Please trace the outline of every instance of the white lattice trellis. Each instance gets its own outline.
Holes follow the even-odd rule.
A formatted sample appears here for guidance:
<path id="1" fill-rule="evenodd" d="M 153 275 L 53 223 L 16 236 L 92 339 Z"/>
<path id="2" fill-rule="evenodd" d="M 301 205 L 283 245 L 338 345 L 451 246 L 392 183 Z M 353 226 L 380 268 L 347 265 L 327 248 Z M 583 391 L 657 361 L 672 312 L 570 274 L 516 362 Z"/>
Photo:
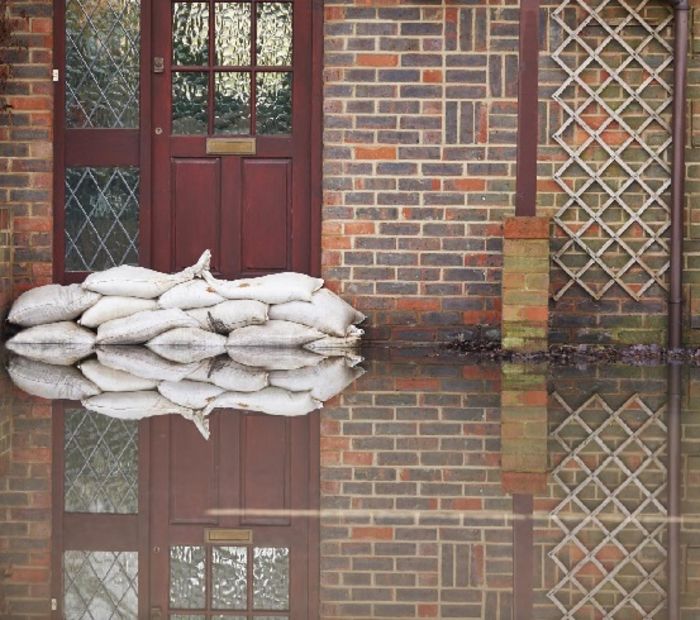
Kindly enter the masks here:
<path id="1" fill-rule="evenodd" d="M 636 393 L 618 407 L 612 407 L 597 393 L 578 406 L 571 406 L 556 392 L 553 397 L 566 415 L 550 435 L 563 456 L 554 469 L 552 478 L 564 496 L 551 513 L 553 523 L 564 536 L 548 554 L 558 569 L 557 582 L 548 593 L 548 598 L 556 605 L 565 620 L 590 617 L 591 608 L 602 617 L 613 619 L 631 617 L 660 618 L 667 598 L 664 584 L 666 555 L 663 539 L 667 514 L 662 495 L 666 489 L 666 469 L 662 456 L 666 449 L 665 405 L 654 410 Z"/>
<path id="2" fill-rule="evenodd" d="M 668 78 L 673 52 L 667 37 L 673 14 L 664 7 L 645 0 L 636 2 L 621 0 L 564 0 L 551 15 L 563 34 L 563 40 L 551 56 L 567 77 L 553 95 L 563 111 L 563 122 L 552 137 L 566 153 L 568 159 L 555 170 L 554 178 L 568 198 L 553 217 L 562 243 L 553 253 L 553 260 L 564 272 L 566 280 L 553 295 L 558 300 L 576 283 L 594 299 L 601 299 L 615 283 L 637 301 L 654 283 L 666 289 L 665 274 L 669 266 L 666 233 L 670 225 L 667 192 L 670 185 L 670 167 L 666 154 L 671 141 L 669 119 L 672 89 Z"/>

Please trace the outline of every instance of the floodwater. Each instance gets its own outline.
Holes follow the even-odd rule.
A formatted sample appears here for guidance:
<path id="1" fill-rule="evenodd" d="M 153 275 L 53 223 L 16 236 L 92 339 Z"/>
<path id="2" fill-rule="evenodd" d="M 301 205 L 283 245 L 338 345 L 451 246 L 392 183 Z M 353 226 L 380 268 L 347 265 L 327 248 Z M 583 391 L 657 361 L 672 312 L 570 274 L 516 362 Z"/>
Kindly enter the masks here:
<path id="1" fill-rule="evenodd" d="M 418 618 L 552 619 L 635 618 L 698 619 L 700 608 L 700 369 L 687 367 L 627 366 L 550 367 L 472 363 L 453 355 L 393 350 L 365 351 L 365 359 L 293 359 L 279 352 L 262 352 L 214 364 L 185 359 L 162 364 L 132 348 L 130 356 L 105 354 L 83 368 L 95 381 L 86 384 L 80 371 L 4 355 L 19 389 L 4 370 L 0 376 L 0 512 L 1 617 L 197 619 Z M 103 368 L 109 364 L 131 376 L 124 395 L 94 389 L 116 380 Z"/>

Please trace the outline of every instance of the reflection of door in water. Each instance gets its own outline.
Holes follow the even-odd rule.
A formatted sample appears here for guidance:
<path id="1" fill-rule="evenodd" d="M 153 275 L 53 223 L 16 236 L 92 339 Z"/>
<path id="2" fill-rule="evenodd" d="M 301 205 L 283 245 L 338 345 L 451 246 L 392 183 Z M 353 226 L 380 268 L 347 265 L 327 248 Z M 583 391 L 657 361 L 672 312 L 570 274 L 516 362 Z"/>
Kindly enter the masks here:
<path id="1" fill-rule="evenodd" d="M 212 248 L 214 270 L 230 277 L 284 270 L 309 271 L 309 131 L 311 44 L 310 46 L 310 1 L 226 1 L 176 2 L 157 0 L 154 47 L 154 191 L 153 261 L 157 269 L 180 269 L 194 262 L 204 247 Z"/>

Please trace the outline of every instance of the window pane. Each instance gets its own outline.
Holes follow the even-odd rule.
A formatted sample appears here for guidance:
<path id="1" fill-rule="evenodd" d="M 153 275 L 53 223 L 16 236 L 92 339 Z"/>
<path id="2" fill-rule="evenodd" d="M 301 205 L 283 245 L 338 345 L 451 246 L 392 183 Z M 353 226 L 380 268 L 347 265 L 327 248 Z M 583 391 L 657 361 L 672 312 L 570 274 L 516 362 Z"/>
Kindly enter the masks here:
<path id="1" fill-rule="evenodd" d="M 272 2 L 257 5 L 257 39 L 256 43 L 257 65 L 262 66 L 290 66 L 292 62 L 292 3 Z"/>
<path id="2" fill-rule="evenodd" d="M 138 614 L 138 552 L 86 551 L 66 551 L 63 558 L 64 572 L 64 618 L 136 618 Z"/>
<path id="3" fill-rule="evenodd" d="M 205 551 L 203 546 L 173 546 L 170 551 L 170 604 L 172 608 L 189 609 L 203 609 L 205 605 Z"/>
<path id="4" fill-rule="evenodd" d="M 195 72 L 187 73 L 177 72 L 173 74 L 172 93 L 172 134 L 206 134 L 208 130 L 208 116 L 207 112 L 208 102 L 208 74 L 204 72 Z"/>
<path id="5" fill-rule="evenodd" d="M 173 51 L 173 62 L 177 65 L 208 65 L 209 12 L 209 4 L 204 2 L 174 2 L 173 7 L 172 45 Z"/>
<path id="6" fill-rule="evenodd" d="M 251 32 L 251 4 L 237 3 L 216 3 L 215 25 L 216 31 L 215 44 L 217 65 L 225 65 L 242 66 L 250 64 Z"/>
<path id="7" fill-rule="evenodd" d="M 70 128 L 134 128 L 139 126 L 139 64 L 140 0 L 67 0 L 65 7 L 66 37 L 66 98 L 65 102 L 66 126 Z"/>
<path id="8" fill-rule="evenodd" d="M 139 169 L 134 167 L 107 167 L 103 168 L 82 167 L 65 169 L 65 270 L 69 272 L 102 270 L 124 264 L 138 264 L 139 208 Z"/>
<path id="9" fill-rule="evenodd" d="M 138 513 L 138 422 L 111 418 L 95 414 L 83 409 L 66 411 L 64 433 L 64 455 L 65 461 L 64 478 L 65 512 L 112 513 Z"/>
<path id="10" fill-rule="evenodd" d="M 247 549 L 243 547 L 213 547 L 212 552 L 212 574 L 213 590 L 212 603 L 214 609 L 233 609 L 238 610 L 247 608 Z"/>
<path id="11" fill-rule="evenodd" d="M 254 609 L 267 610 L 286 610 L 289 606 L 289 548 L 255 547 L 254 552 L 254 564 L 253 568 L 254 580 L 253 603 Z"/>
<path id="12" fill-rule="evenodd" d="M 291 134 L 292 112 L 292 105 L 291 101 L 292 93 L 292 74 L 287 72 L 266 72 L 257 74 L 256 123 L 257 134 Z"/>
<path id="13" fill-rule="evenodd" d="M 215 103 L 216 112 L 215 121 L 215 133 L 222 134 L 250 134 L 250 74 L 236 72 L 216 73 L 215 78 L 216 82 Z"/>

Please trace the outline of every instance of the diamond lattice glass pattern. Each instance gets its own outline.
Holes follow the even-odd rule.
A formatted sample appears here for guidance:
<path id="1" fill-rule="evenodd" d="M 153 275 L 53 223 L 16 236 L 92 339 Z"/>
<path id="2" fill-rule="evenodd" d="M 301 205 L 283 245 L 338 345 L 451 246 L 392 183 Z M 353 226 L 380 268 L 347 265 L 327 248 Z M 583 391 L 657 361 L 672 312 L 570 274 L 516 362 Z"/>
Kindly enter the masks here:
<path id="1" fill-rule="evenodd" d="M 205 605 L 205 548 L 200 546 L 180 546 L 171 546 L 170 553 L 170 604 L 172 608 L 187 609 L 204 609 Z"/>
<path id="2" fill-rule="evenodd" d="M 113 167 L 105 168 L 82 167 L 65 169 L 65 270 L 71 272 L 103 270 L 117 265 L 138 263 L 139 206 L 139 170 L 134 167 Z"/>
<path id="3" fill-rule="evenodd" d="M 66 411 L 64 431 L 64 455 L 65 465 L 64 474 L 65 512 L 110 513 L 138 513 L 138 422 L 111 418 L 95 414 L 83 409 Z"/>
<path id="4" fill-rule="evenodd" d="M 212 582 L 213 586 L 212 605 L 214 609 L 231 609 L 238 610 L 247 608 L 247 547 L 213 547 L 212 552 Z"/>
<path id="5" fill-rule="evenodd" d="M 272 2 L 274 3 L 262 3 L 257 5 L 257 39 L 256 43 L 257 53 L 257 65 L 262 66 L 288 66 L 292 64 L 292 42 L 293 38 L 292 17 L 293 4 L 289 3 Z"/>
<path id="6" fill-rule="evenodd" d="M 138 552 L 90 551 L 66 551 L 63 558 L 64 568 L 64 617 L 69 619 L 102 620 L 117 618 L 136 618 L 138 614 Z"/>
<path id="7" fill-rule="evenodd" d="M 66 37 L 66 98 L 65 102 L 66 124 L 67 128 L 136 128 L 139 124 L 139 64 L 140 0 L 67 0 L 65 7 Z"/>
<path id="8" fill-rule="evenodd" d="M 289 548 L 257 547 L 254 550 L 254 558 L 253 575 L 254 579 L 253 602 L 254 609 L 265 610 L 286 610 L 289 606 Z"/>

